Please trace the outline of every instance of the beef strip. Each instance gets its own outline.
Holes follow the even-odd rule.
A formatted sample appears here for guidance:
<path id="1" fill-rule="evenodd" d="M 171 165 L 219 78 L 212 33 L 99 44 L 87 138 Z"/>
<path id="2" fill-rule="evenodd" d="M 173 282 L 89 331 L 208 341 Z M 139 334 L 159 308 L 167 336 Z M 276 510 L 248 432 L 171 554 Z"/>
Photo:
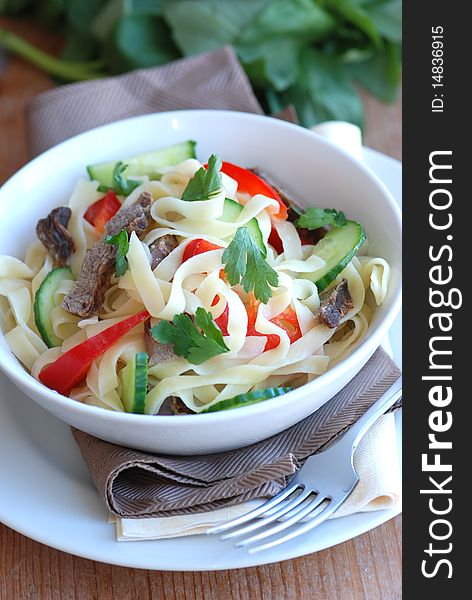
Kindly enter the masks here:
<path id="1" fill-rule="evenodd" d="M 139 197 L 135 204 L 120 209 L 116 215 L 106 224 L 104 238 L 87 251 L 77 280 L 71 292 L 65 296 L 62 302 L 62 307 L 70 313 L 86 318 L 97 314 L 103 305 L 106 293 L 110 286 L 110 281 L 115 269 L 116 247 L 104 241 L 108 235 L 114 235 L 125 229 L 130 233 L 134 230 L 139 237 L 144 233 L 148 226 L 150 206 L 152 199 L 151 195 L 145 191 Z"/>
<path id="2" fill-rule="evenodd" d="M 288 209 L 288 221 L 295 222 L 303 211 L 303 209 L 287 195 L 279 183 L 275 183 L 270 175 L 256 168 L 250 170 L 260 177 L 274 189 L 279 195 L 282 201 Z M 305 243 L 314 245 L 323 238 L 326 232 L 326 229 L 322 227 L 314 230 L 310 230 L 305 228 L 297 228 L 300 238 Z"/>
<path id="3" fill-rule="evenodd" d="M 47 217 L 39 220 L 36 227 L 36 233 L 38 238 L 48 251 L 53 258 L 56 265 L 61 267 L 66 265 L 71 255 L 74 251 L 74 243 L 71 235 L 67 228 L 71 217 L 71 209 L 67 207 L 59 207 L 52 210 Z"/>
<path id="4" fill-rule="evenodd" d="M 157 341 L 151 334 L 151 325 L 148 319 L 144 325 L 144 340 L 149 359 L 149 366 L 153 366 L 160 363 L 177 358 L 172 344 L 163 344 Z M 149 247 L 151 254 L 151 269 L 156 268 L 159 263 L 178 246 L 178 241 L 176 237 L 172 235 L 165 235 L 160 238 Z"/>
<path id="5" fill-rule="evenodd" d="M 160 416 L 163 415 L 167 416 L 189 414 L 196 414 L 192 410 L 188 408 L 180 398 L 172 396 L 165 399 L 158 413 Z"/>
<path id="6" fill-rule="evenodd" d="M 149 249 L 151 253 L 151 269 L 154 270 L 162 260 L 168 256 L 178 245 L 179 243 L 177 239 L 174 235 L 164 235 L 158 239 L 149 246 Z"/>
<path id="7" fill-rule="evenodd" d="M 312 245 L 316 245 L 325 235 L 327 230 L 323 227 L 318 228 L 313 230 L 297 227 L 297 230 L 302 243 Z M 295 221 L 299 216 L 296 212 L 294 218 L 291 217 L 291 212 L 295 212 L 289 209 L 288 220 L 291 222 Z"/>
<path id="8" fill-rule="evenodd" d="M 115 246 L 103 242 L 99 242 L 87 251 L 80 271 L 78 279 L 70 293 L 63 298 L 62 307 L 69 312 L 84 318 L 97 314 L 104 303 L 106 291 L 109 289 L 110 281 L 115 269 L 115 256 L 116 250 Z"/>
<path id="9" fill-rule="evenodd" d="M 112 236 L 118 234 L 122 229 L 126 229 L 129 235 L 134 231 L 139 238 L 148 227 L 149 219 L 150 206 L 152 202 L 152 197 L 149 192 L 143 191 L 140 195 L 135 203 L 127 207 L 123 207 L 106 223 L 104 236 Z"/>
<path id="10" fill-rule="evenodd" d="M 341 320 L 353 306 L 352 296 L 349 291 L 347 280 L 343 279 L 336 287 L 321 296 L 321 303 L 318 315 L 319 320 L 329 328 L 336 328 L 339 324 Z"/>
<path id="11" fill-rule="evenodd" d="M 147 320 L 144 325 L 144 338 L 146 350 L 149 358 L 149 366 L 154 366 L 154 365 L 176 359 L 177 355 L 175 354 L 173 344 L 162 344 L 153 337 L 151 333 L 151 325 L 149 320 Z"/>

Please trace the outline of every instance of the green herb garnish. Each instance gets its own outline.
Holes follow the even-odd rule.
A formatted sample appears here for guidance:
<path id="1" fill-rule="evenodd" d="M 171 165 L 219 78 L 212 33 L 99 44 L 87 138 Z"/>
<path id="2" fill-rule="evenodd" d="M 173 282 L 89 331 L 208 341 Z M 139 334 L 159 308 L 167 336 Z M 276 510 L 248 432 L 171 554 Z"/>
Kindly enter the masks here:
<path id="1" fill-rule="evenodd" d="M 0 15 L 25 15 L 62 32 L 64 40 L 62 59 L 47 54 L 5 28 L 11 22 L 6 18 L 0 30 L 0 46 L 64 81 L 90 79 L 168 63 L 182 56 L 192 56 L 227 45 L 232 46 L 268 112 L 273 114 L 290 105 L 294 106 L 301 124 L 307 127 L 326 120 L 343 120 L 362 124 L 363 110 L 357 83 L 385 102 L 395 99 L 401 72 L 402 0 L 171 0 L 23 0 L 0 0 Z"/>
<path id="2" fill-rule="evenodd" d="M 196 310 L 194 323 L 188 314 L 181 313 L 174 316 L 172 323 L 163 320 L 151 328 L 151 332 L 154 338 L 161 343 L 173 345 L 175 354 L 182 356 L 193 364 L 200 364 L 213 357 L 229 351 L 224 341 L 222 333 L 213 320 L 211 313 L 200 307 Z"/>
<path id="3" fill-rule="evenodd" d="M 118 234 L 111 236 L 107 236 L 105 239 L 105 243 L 115 245 L 116 249 L 115 268 L 115 276 L 120 277 L 126 273 L 129 265 L 126 256 L 129 249 L 129 238 L 126 230 L 122 229 Z"/>
<path id="4" fill-rule="evenodd" d="M 312 230 L 320 228 L 329 225 L 335 227 L 341 227 L 345 225 L 347 221 L 344 212 L 340 211 L 339 212 L 335 209 L 326 209 L 311 207 L 299 216 L 299 217 L 294 223 L 296 227 Z"/>
<path id="5" fill-rule="evenodd" d="M 279 279 L 277 273 L 266 261 L 262 252 L 251 236 L 247 227 L 239 227 L 236 232 L 233 239 L 230 244 L 225 250 L 223 254 L 222 261 L 225 265 L 225 272 L 228 281 L 232 286 L 241 283 L 246 292 L 254 291 L 255 297 L 265 304 L 267 303 L 272 294 L 271 286 L 277 287 Z"/>
<path id="6" fill-rule="evenodd" d="M 123 174 L 128 166 L 121 161 L 120 161 L 115 164 L 112 177 L 113 183 L 113 190 L 118 194 L 122 195 L 127 196 L 142 183 L 134 180 L 126 179 Z"/>
<path id="7" fill-rule="evenodd" d="M 222 166 L 221 160 L 215 155 L 211 155 L 208 161 L 208 168 L 201 167 L 189 181 L 182 195 L 182 200 L 189 201 L 196 201 L 207 200 L 219 192 L 222 186 L 220 170 Z"/>

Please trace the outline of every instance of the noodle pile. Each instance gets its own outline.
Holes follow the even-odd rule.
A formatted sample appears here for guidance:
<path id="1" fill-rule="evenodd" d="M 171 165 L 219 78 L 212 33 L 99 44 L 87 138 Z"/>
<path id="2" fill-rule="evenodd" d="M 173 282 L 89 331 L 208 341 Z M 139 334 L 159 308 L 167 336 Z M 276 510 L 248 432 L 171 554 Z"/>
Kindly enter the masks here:
<path id="1" fill-rule="evenodd" d="M 128 255 L 129 269 L 121 278 L 114 277 L 99 316 L 83 320 L 60 307 L 61 300 L 72 288 L 74 279 L 65 280 L 56 293 L 56 305 L 51 314 L 54 333 L 62 340 L 62 347 L 47 348 L 36 328 L 33 312 L 34 294 L 54 264 L 39 240 L 31 243 L 24 261 L 0 255 L 0 299 L 1 325 L 11 350 L 36 379 L 43 368 L 75 345 L 144 308 L 151 314 L 153 324 L 161 319 L 172 320 L 177 313 L 194 314 L 198 307 L 203 307 L 216 319 L 228 308 L 228 335 L 223 339 L 230 351 L 196 365 L 181 357 L 149 367 L 149 389 L 146 400 L 146 414 L 156 414 L 167 396 L 179 397 L 191 411 L 198 412 L 221 400 L 254 390 L 278 386 L 300 386 L 314 379 L 346 356 L 366 333 L 374 308 L 384 301 L 388 288 L 390 269 L 385 259 L 365 256 L 354 257 L 333 284 L 346 279 L 354 305 L 336 329 L 330 329 L 317 319 L 320 300 L 316 285 L 304 276 L 323 267 L 324 261 L 314 253 L 315 245 L 302 245 L 295 226 L 288 221 L 274 221 L 284 250 L 278 255 L 268 243 L 272 217 L 279 209 L 276 201 L 263 195 L 249 196 L 237 193 L 237 183 L 222 172 L 223 189 L 208 200 L 190 202 L 180 199 L 189 180 L 202 165 L 196 159 L 189 159 L 166 171 L 159 182 L 145 180 L 123 202 L 130 206 L 145 189 L 152 195 L 151 225 L 143 241 L 131 233 Z M 223 253 L 238 228 L 256 217 L 267 249 L 267 262 L 278 273 L 279 283 L 268 303 L 259 305 L 255 327 L 262 336 L 247 335 L 248 319 L 242 291 L 229 285 L 220 275 Z M 124 411 L 120 396 L 120 370 L 145 348 L 141 323 L 94 362 L 82 386 L 72 389 L 71 397 L 85 403 L 117 411 Z M 69 228 L 75 247 L 71 263 L 72 276 L 76 279 L 87 249 L 96 243 L 100 235 L 83 217 L 88 207 L 101 197 L 97 182 L 79 180 L 69 202 L 72 213 Z M 178 236 L 179 244 L 152 272 L 149 245 L 166 234 Z M 295 310 L 302 334 L 301 338 L 291 344 L 286 331 L 270 321 L 290 306 Z M 182 263 L 185 247 L 191 241 L 202 237 L 222 248 L 197 255 Z M 244 206 L 236 223 L 220 222 L 226 197 L 235 200 Z M 264 351 L 267 334 L 276 334 L 281 338 L 278 347 Z"/>

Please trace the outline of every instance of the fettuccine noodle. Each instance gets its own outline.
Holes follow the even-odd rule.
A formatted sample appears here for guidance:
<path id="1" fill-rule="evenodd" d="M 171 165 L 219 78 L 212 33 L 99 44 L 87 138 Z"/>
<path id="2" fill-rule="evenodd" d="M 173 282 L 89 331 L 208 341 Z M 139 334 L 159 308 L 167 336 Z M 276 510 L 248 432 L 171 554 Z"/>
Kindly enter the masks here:
<path id="1" fill-rule="evenodd" d="M 333 281 L 330 289 L 346 279 L 353 305 L 334 329 L 319 321 L 320 294 L 315 283 L 305 276 L 321 269 L 326 264 L 314 244 L 303 244 L 296 228 L 292 222 L 273 219 L 279 207 L 274 199 L 258 193 L 252 197 L 238 193 L 236 180 L 222 174 L 222 188 L 208 199 L 190 202 L 181 199 L 189 180 L 202 166 L 196 159 L 189 159 L 165 171 L 159 182 L 145 179 L 122 203 L 130 207 L 144 190 L 151 194 L 150 225 L 141 240 L 134 232 L 130 235 L 127 257 L 129 268 L 121 277 L 114 276 L 98 316 L 82 319 L 61 307 L 61 300 L 73 287 L 88 249 L 96 243 L 100 235 L 84 218 L 85 211 L 101 197 L 97 182 L 79 180 L 69 202 L 72 215 L 68 226 L 75 248 L 71 258 L 71 274 L 56 291 L 55 306 L 50 315 L 54 334 L 61 342 L 60 346 L 48 348 L 36 326 L 34 315 L 34 299 L 41 283 L 54 266 L 53 260 L 40 241 L 34 241 L 28 249 L 24 261 L 8 256 L 0 256 L 0 299 L 1 325 L 12 352 L 36 379 L 43 369 L 72 347 L 146 308 L 154 323 L 164 320 L 171 321 L 176 314 L 185 313 L 192 315 L 202 306 L 216 320 L 227 310 L 227 330 L 224 341 L 229 351 L 196 365 L 179 355 L 149 368 L 149 384 L 145 407 L 146 414 L 157 414 L 167 397 L 176 397 L 196 413 L 224 399 L 267 387 L 301 385 L 314 379 L 348 355 L 367 333 L 374 308 L 383 303 L 388 293 L 390 267 L 382 257 L 356 256 Z M 253 333 L 248 331 L 247 299 L 240 286 L 231 287 L 221 274 L 224 268 L 223 254 L 239 227 L 246 225 L 256 218 L 264 242 L 268 248 L 266 261 L 278 274 L 278 284 L 267 304 L 258 304 Z M 85 380 L 71 391 L 71 397 L 80 402 L 116 411 L 124 411 L 119 372 L 140 352 L 145 352 L 143 324 L 128 333 L 93 363 Z M 169 234 L 177 237 L 179 243 L 153 270 L 148 246 Z M 302 337 L 291 343 L 287 330 L 274 319 L 288 309 L 295 312 Z M 182 261 L 186 246 L 195 239 L 203 239 L 219 247 Z M 226 198 L 245 205 L 233 223 L 221 220 Z M 273 225 L 280 239 L 283 251 L 278 253 L 267 243 Z M 267 337 L 276 335 L 280 342 L 265 351 Z"/>

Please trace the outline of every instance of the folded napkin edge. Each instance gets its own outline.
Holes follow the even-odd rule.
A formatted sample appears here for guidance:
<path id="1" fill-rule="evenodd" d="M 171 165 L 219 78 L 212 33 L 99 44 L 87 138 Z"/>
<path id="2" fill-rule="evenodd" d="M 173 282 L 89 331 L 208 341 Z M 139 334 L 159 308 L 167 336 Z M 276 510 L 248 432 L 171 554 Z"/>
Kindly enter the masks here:
<path id="1" fill-rule="evenodd" d="M 287 454 L 270 463 L 250 472 L 246 472 L 235 478 L 228 478 L 219 480 L 208 486 L 191 490 L 188 485 L 178 483 L 175 489 L 181 488 L 181 493 L 173 500 L 166 500 L 165 509 L 159 510 L 159 504 L 154 497 L 147 502 L 145 498 L 140 498 L 141 511 L 137 512 L 137 500 L 129 510 L 126 484 L 121 496 L 118 491 L 119 484 L 108 481 L 106 490 L 108 510 L 117 516 L 123 518 L 156 518 L 175 515 L 187 510 L 193 512 L 198 511 L 199 507 L 206 506 L 205 511 L 212 510 L 220 506 L 229 506 L 241 503 L 241 497 L 245 496 L 270 498 L 286 486 L 288 478 L 295 473 L 299 467 L 299 463 L 293 454 Z M 195 503 L 193 491 L 198 491 L 199 495 L 199 502 Z M 160 493 L 156 488 L 155 493 Z M 154 485 L 158 485 L 157 480 Z M 147 509 L 152 506 L 152 510 Z"/>

